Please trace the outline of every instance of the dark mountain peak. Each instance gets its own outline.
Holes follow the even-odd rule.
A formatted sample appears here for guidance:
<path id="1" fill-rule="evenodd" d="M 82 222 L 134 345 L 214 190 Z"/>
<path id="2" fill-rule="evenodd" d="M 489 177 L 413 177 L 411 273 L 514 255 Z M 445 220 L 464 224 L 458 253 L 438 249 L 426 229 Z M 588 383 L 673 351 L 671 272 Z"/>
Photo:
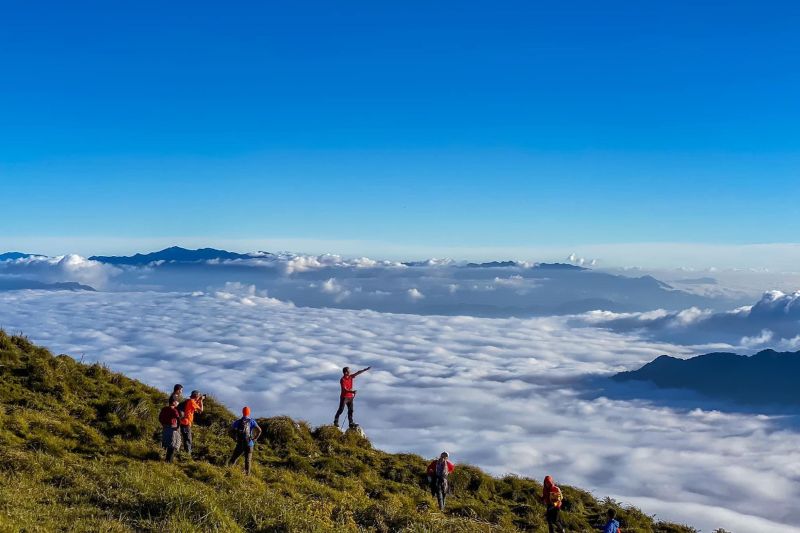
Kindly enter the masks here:
<path id="1" fill-rule="evenodd" d="M 545 270 L 555 270 L 576 271 L 589 270 L 589 269 L 581 266 L 565 263 L 537 263 L 531 267 L 528 263 L 522 263 L 512 260 L 506 260 L 504 261 L 494 261 L 479 263 L 468 263 L 466 266 L 470 268 L 492 268 L 515 267 L 521 267 Z"/>
<path id="2" fill-rule="evenodd" d="M 49 283 L 33 280 L 18 278 L 0 278 L 0 291 L 27 290 L 44 290 L 55 291 L 59 290 L 80 291 L 96 291 L 93 287 L 75 282 L 61 282 Z"/>
<path id="3" fill-rule="evenodd" d="M 589 270 L 588 268 L 576 265 L 565 263 L 537 263 L 534 268 L 542 270 L 557 270 L 576 271 L 580 271 Z"/>
<path id="4" fill-rule="evenodd" d="M 800 405 L 800 396 L 796 391 L 796 377 L 800 371 L 800 352 L 779 352 L 767 348 L 751 356 L 727 352 L 714 352 L 687 359 L 681 359 L 663 355 L 637 370 L 619 373 L 612 378 L 618 381 L 649 381 L 661 388 L 678 389 L 688 389 L 716 399 L 727 400 L 746 405 Z"/>
<path id="5" fill-rule="evenodd" d="M 44 257 L 39 254 L 35 254 L 25 253 L 12 251 L 10 252 L 0 253 L 0 261 L 13 260 L 26 258 L 33 257 Z"/>
<path id="6" fill-rule="evenodd" d="M 468 263 L 466 266 L 469 268 L 492 268 L 513 267 L 518 266 L 518 262 L 511 260 L 507 260 L 505 261 L 495 261 L 479 263 Z"/>
<path id="7" fill-rule="evenodd" d="M 175 262 L 195 262 L 213 260 L 242 259 L 252 257 L 249 255 L 226 251 L 212 248 L 188 249 L 177 246 L 172 246 L 159 251 L 145 254 L 138 253 L 132 256 L 93 256 L 88 259 L 105 263 L 119 265 L 145 265 L 156 261 Z"/>

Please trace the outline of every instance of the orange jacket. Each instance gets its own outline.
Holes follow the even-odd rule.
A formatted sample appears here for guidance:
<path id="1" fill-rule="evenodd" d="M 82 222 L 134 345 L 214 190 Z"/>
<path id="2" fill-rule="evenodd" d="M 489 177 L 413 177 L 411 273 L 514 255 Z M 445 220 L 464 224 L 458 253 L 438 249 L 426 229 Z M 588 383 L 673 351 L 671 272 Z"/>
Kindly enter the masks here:
<path id="1" fill-rule="evenodd" d="M 186 426 L 192 426 L 195 412 L 202 412 L 202 407 L 201 403 L 191 398 L 186 400 L 184 407 L 184 415 L 180 421 L 181 425 Z"/>

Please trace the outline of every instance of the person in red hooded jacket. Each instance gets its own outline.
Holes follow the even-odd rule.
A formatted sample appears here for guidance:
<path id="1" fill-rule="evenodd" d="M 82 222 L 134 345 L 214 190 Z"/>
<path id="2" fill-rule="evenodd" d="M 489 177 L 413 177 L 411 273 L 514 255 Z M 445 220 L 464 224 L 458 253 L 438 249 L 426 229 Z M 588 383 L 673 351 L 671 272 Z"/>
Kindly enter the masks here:
<path id="1" fill-rule="evenodd" d="M 341 389 L 339 405 L 335 415 L 333 425 L 339 427 L 339 419 L 346 405 L 348 411 L 348 420 L 350 429 L 358 427 L 354 422 L 353 416 L 354 412 L 354 400 L 357 391 L 353 387 L 353 382 L 354 378 L 367 371 L 372 367 L 367 367 L 351 374 L 349 367 L 343 367 L 343 375 L 340 381 L 340 389 Z"/>
<path id="2" fill-rule="evenodd" d="M 563 501 L 563 496 L 561 490 L 555 483 L 552 477 L 548 475 L 544 478 L 543 487 L 542 501 L 546 508 L 546 517 L 549 533 L 565 533 L 564 527 L 560 520 L 559 516 Z"/>
<path id="3" fill-rule="evenodd" d="M 441 453 L 439 458 L 431 462 L 427 468 L 427 476 L 431 489 L 432 495 L 437 498 L 437 502 L 439 506 L 440 511 L 444 511 L 446 498 L 449 490 L 448 476 L 454 471 L 454 467 L 453 463 L 449 461 L 449 455 L 446 451 Z"/>
<path id="4" fill-rule="evenodd" d="M 177 408 L 179 401 L 175 398 L 170 398 L 168 405 L 163 408 L 159 414 L 159 421 L 162 426 L 162 445 L 166 450 L 166 456 L 165 458 L 167 462 L 172 462 L 174 457 L 175 451 L 179 449 L 181 445 L 181 437 L 178 426 L 180 417 L 180 414 Z"/>

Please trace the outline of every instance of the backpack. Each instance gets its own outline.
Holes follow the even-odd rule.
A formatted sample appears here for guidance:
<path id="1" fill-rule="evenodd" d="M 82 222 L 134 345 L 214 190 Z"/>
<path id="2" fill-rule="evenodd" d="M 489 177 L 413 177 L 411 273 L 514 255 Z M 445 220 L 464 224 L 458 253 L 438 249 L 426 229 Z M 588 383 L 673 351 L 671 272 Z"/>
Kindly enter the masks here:
<path id="1" fill-rule="evenodd" d="M 449 472 L 449 470 L 447 461 L 437 461 L 435 473 L 437 478 L 443 479 L 447 479 Z"/>
<path id="2" fill-rule="evenodd" d="M 247 417 L 243 417 L 238 421 L 239 423 L 235 428 L 235 436 L 237 443 L 244 444 L 249 444 L 251 437 L 251 419 Z"/>
<path id="3" fill-rule="evenodd" d="M 557 486 L 553 485 L 550 490 L 549 496 L 550 504 L 558 508 L 560 508 L 562 504 L 563 499 L 563 495 L 561 490 Z"/>

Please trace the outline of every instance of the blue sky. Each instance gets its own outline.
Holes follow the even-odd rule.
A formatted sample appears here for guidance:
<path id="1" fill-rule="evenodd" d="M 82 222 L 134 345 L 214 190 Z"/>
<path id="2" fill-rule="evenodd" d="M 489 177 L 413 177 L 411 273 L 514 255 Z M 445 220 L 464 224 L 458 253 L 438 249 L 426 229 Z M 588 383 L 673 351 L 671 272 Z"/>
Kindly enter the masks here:
<path id="1" fill-rule="evenodd" d="M 725 244 L 796 242 L 800 223 L 796 206 L 800 185 L 800 5 L 790 2 L 674 2 L 648 6 L 627 2 L 384 3 L 370 2 L 250 3 L 226 8 L 217 3 L 76 3 L 2 4 L 0 42 L 0 183 L 4 195 L 0 233 L 9 245 L 43 246 L 55 254 L 59 241 L 119 250 L 152 243 L 253 241 L 342 251 L 341 241 L 363 243 L 362 253 L 421 253 L 438 249 L 525 248 L 659 242 Z"/>

